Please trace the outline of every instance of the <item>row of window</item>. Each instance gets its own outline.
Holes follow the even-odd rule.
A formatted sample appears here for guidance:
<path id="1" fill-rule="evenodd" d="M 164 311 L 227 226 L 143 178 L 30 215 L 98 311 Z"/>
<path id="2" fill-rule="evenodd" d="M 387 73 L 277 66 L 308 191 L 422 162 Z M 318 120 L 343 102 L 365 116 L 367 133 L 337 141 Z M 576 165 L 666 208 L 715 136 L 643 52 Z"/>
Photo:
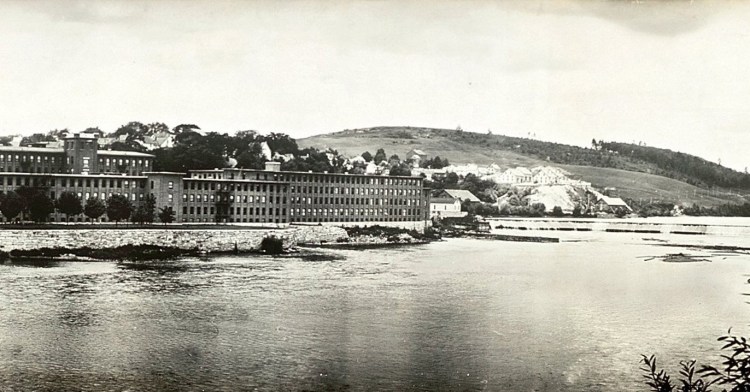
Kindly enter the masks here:
<path id="1" fill-rule="evenodd" d="M 40 177 L 0 176 L 0 186 L 4 185 L 29 186 L 47 186 L 54 187 L 58 185 L 62 187 L 69 187 L 73 188 L 78 187 L 97 188 L 101 187 L 118 188 L 145 188 L 145 180 L 138 180 L 95 178 L 74 178 L 64 177 L 60 178 Z"/>
<path id="2" fill-rule="evenodd" d="M 76 194 L 81 201 L 84 202 L 90 198 L 98 198 L 104 201 L 116 194 L 125 196 L 128 200 L 133 201 L 143 201 L 145 197 L 145 193 L 130 193 L 108 192 L 110 193 L 102 192 L 77 192 Z M 55 200 L 55 193 L 53 190 L 50 194 L 51 199 Z"/>
<path id="3" fill-rule="evenodd" d="M 21 154 L 0 154 L 0 163 L 9 162 L 7 163 L 18 162 L 41 163 L 47 163 L 56 164 L 64 162 L 62 155 L 54 154 L 37 155 Z M 114 165 L 131 165 L 131 159 L 127 158 L 106 158 L 98 157 L 98 164 L 107 166 Z M 147 159 L 132 159 L 132 164 L 142 166 L 149 167 L 150 161 Z M 68 157 L 67 163 L 72 164 L 73 157 Z"/>
<path id="4" fill-rule="evenodd" d="M 313 183 L 354 184 L 384 185 L 399 186 L 414 186 L 421 185 L 421 179 L 413 179 L 371 176 L 335 175 L 321 174 L 275 173 L 271 173 L 260 171 L 239 171 L 236 177 L 243 179 L 252 179 L 254 173 L 255 180 L 268 180 L 270 175 L 274 180 Z M 238 170 L 228 171 L 196 172 L 191 172 L 191 178 L 210 179 L 235 179 L 235 174 Z"/>
<path id="5" fill-rule="evenodd" d="M 185 185 L 186 189 L 195 190 L 220 190 L 225 191 L 266 192 L 287 192 L 287 186 L 280 184 L 272 184 L 240 183 L 227 183 L 205 182 L 189 181 Z M 169 189 L 172 189 L 171 184 Z"/>
<path id="6" fill-rule="evenodd" d="M 225 223 L 275 223 L 277 224 L 282 223 L 286 223 L 286 217 L 278 217 L 274 218 L 258 217 L 256 216 L 255 218 L 241 217 L 236 218 L 230 217 L 226 219 L 221 219 L 220 222 Z M 217 221 L 213 218 L 206 218 L 183 217 L 181 222 L 188 223 L 203 223 L 214 222 Z"/>
<path id="7" fill-rule="evenodd" d="M 126 165 L 126 166 L 130 165 L 131 161 L 130 159 L 126 158 L 125 159 L 121 158 L 117 159 L 113 158 L 112 159 L 99 157 L 98 162 L 100 166 L 109 166 Z M 133 159 L 132 161 L 133 165 L 142 166 L 148 169 L 149 165 L 149 160 L 137 159 L 139 160 Z"/>
<path id="8" fill-rule="evenodd" d="M 361 216 L 350 217 L 336 216 L 294 216 L 290 218 L 290 222 L 307 222 L 311 223 L 326 222 L 341 222 L 345 223 L 370 222 L 395 222 L 414 221 L 413 217 L 398 215 L 383 215 L 379 216 L 378 215 L 365 217 Z"/>
<path id="9" fill-rule="evenodd" d="M 290 178 L 292 182 L 332 183 L 335 184 L 359 184 L 378 185 L 401 186 L 412 186 L 421 185 L 420 179 L 412 179 L 385 177 L 373 176 L 326 175 L 324 174 L 291 174 Z"/>
<path id="10" fill-rule="evenodd" d="M 50 173 L 50 174 L 54 173 L 58 173 L 63 174 L 63 167 L 50 167 L 45 165 L 41 167 L 26 167 L 18 166 L 10 167 L 4 166 L 2 172 L 8 173 L 14 173 L 12 172 L 21 173 Z"/>
<path id="11" fill-rule="evenodd" d="M 290 198 L 292 204 L 341 204 L 350 205 L 348 204 L 357 205 L 397 205 L 420 206 L 420 199 L 405 199 L 397 198 L 395 199 L 361 198 L 315 197 L 304 197 L 294 196 Z"/>
<path id="12" fill-rule="evenodd" d="M 242 203 L 265 203 L 267 202 L 274 203 L 274 196 L 258 195 L 259 196 L 251 195 L 229 195 L 203 194 L 183 194 L 182 198 L 183 202 L 220 202 L 224 201 Z M 286 204 L 287 200 L 286 196 L 282 197 L 276 195 L 275 200 L 276 204 Z"/>
<path id="13" fill-rule="evenodd" d="M 379 195 L 402 196 L 413 196 L 419 194 L 421 190 L 415 189 L 405 189 L 383 188 L 353 188 L 345 187 L 301 186 L 297 188 L 293 185 L 291 187 L 291 193 L 296 193 L 297 190 L 301 194 L 319 193 L 326 194 L 341 194 L 364 195 Z"/>
<path id="14" fill-rule="evenodd" d="M 190 171 L 190 178 L 201 179 L 226 179 L 259 180 L 270 181 L 268 180 L 279 181 L 279 180 L 284 181 L 285 176 L 283 174 L 263 172 L 256 172 L 252 173 L 244 171 L 240 172 L 238 176 L 235 176 L 235 171 L 226 171 L 198 172 Z M 250 175 L 255 173 L 255 176 Z"/>
<path id="15" fill-rule="evenodd" d="M 197 206 L 199 207 L 191 206 L 183 206 L 183 215 L 214 215 L 218 212 L 220 216 L 222 212 L 228 215 L 240 215 L 261 216 L 269 215 L 273 216 L 286 215 L 286 208 L 272 207 L 267 208 L 265 207 L 231 207 L 225 210 L 219 210 L 212 206 Z"/>
<path id="16" fill-rule="evenodd" d="M 56 155 L 31 155 L 25 154 L 21 155 L 17 154 L 0 154 L 0 162 L 35 162 L 40 163 L 45 162 L 58 163 L 62 163 L 62 156 Z"/>
<path id="17" fill-rule="evenodd" d="M 397 209 L 392 208 L 388 209 L 383 208 L 375 209 L 371 208 L 365 209 L 351 209 L 345 208 L 341 209 L 335 208 L 292 208 L 290 211 L 292 216 L 387 216 L 391 215 L 402 216 L 408 216 L 421 215 L 422 209 Z"/>

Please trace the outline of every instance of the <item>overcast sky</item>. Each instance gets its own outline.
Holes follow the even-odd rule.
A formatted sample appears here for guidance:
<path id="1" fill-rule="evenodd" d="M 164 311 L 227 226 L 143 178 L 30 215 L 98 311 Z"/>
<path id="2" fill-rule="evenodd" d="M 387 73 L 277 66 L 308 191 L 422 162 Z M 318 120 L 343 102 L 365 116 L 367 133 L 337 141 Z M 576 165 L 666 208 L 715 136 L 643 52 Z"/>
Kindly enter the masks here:
<path id="1" fill-rule="evenodd" d="M 538 139 L 588 145 L 592 138 L 636 142 L 692 153 L 743 171 L 750 161 L 746 151 L 750 145 L 750 1 L 670 2 L 523 1 L 515 2 L 489 1 L 321 1 L 317 2 L 113 1 L 0 1 L 0 134 L 43 132 L 59 127 L 78 131 L 94 125 L 108 132 L 129 121 L 197 124 L 207 131 L 230 132 L 243 129 L 286 133 L 298 137 L 353 128 L 387 125 L 427 126 L 524 136 L 534 133 Z"/>

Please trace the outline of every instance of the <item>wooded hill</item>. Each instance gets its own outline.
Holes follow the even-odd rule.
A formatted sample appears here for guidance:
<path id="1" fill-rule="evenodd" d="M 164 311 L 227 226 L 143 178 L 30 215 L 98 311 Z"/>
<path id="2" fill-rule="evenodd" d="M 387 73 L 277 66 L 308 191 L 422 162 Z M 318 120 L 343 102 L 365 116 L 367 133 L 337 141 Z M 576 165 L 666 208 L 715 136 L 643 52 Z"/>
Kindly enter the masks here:
<path id="1" fill-rule="evenodd" d="M 490 134 L 482 134 L 452 129 L 443 129 L 408 127 L 377 127 L 348 130 L 296 140 L 300 147 L 333 148 L 346 155 L 355 155 L 384 148 L 388 154 L 397 154 L 404 158 L 406 153 L 412 149 L 420 149 L 430 156 L 440 156 L 455 164 L 465 163 L 488 164 L 495 163 L 503 167 L 547 165 L 559 166 L 598 187 L 615 186 L 623 192 L 622 196 L 635 199 L 642 198 L 692 202 L 709 205 L 731 202 L 744 202 L 743 194 L 750 194 L 750 176 L 691 155 L 658 148 L 622 143 L 597 141 L 587 148 L 524 138 Z"/>

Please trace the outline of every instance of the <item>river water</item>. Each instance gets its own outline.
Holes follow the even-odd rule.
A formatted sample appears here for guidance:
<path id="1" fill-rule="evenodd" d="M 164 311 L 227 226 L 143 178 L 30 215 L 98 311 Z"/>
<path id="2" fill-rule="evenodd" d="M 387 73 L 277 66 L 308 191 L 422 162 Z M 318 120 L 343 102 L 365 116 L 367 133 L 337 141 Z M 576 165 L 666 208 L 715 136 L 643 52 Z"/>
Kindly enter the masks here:
<path id="1" fill-rule="evenodd" d="M 716 338 L 733 326 L 736 333 L 746 333 L 750 306 L 746 304 L 750 256 L 721 253 L 710 262 L 666 263 L 646 257 L 691 250 L 663 247 L 636 236 L 604 234 L 598 239 L 547 244 L 455 239 L 419 246 L 388 249 L 325 251 L 326 256 L 281 258 L 250 256 L 191 259 L 138 266 L 115 263 L 56 262 L 0 265 L 0 391 L 117 390 L 143 391 L 328 390 L 607 391 L 644 390 L 638 369 L 641 354 L 657 354 L 661 363 L 675 372 L 679 359 L 715 360 L 719 353 Z"/>

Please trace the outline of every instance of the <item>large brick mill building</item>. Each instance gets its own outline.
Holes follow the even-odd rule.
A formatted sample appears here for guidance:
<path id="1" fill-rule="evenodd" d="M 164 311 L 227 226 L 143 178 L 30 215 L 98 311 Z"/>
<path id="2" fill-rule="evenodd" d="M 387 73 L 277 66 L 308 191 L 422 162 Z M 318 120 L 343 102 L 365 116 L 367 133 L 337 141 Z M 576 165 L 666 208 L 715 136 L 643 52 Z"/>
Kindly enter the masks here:
<path id="1" fill-rule="evenodd" d="M 206 170 L 194 170 L 187 173 L 153 172 L 154 155 L 137 152 L 98 150 L 95 135 L 75 134 L 64 139 L 62 148 L 36 147 L 0 147 L 0 191 L 7 192 L 23 185 L 48 188 L 52 199 L 56 199 L 64 191 L 74 192 L 84 201 L 90 197 L 106 200 L 114 194 L 124 195 L 136 206 L 140 205 L 149 193 L 155 196 L 157 208 L 170 206 L 174 209 L 177 223 L 286 224 L 292 223 L 307 224 L 364 225 L 377 224 L 421 229 L 429 220 L 429 192 L 424 189 L 422 177 L 384 176 L 280 171 L 280 163 L 267 162 L 265 170 L 229 168 Z M 56 213 L 51 216 L 51 221 L 64 221 L 64 217 Z M 80 222 L 88 219 L 81 215 L 75 218 Z"/>

